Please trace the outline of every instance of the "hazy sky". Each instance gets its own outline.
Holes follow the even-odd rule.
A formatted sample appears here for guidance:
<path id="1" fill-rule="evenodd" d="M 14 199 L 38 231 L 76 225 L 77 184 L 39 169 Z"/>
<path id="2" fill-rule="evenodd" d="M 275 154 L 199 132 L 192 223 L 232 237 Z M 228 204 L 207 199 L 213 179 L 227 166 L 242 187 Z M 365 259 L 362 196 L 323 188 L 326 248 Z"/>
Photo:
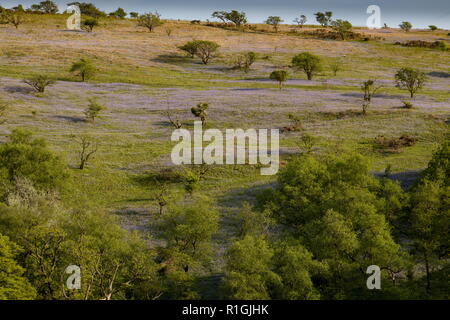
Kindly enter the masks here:
<path id="1" fill-rule="evenodd" d="M 367 18 L 366 10 L 368 6 L 372 4 L 380 6 L 382 15 L 382 23 L 386 22 L 390 26 L 396 26 L 402 21 L 409 21 L 416 27 L 426 27 L 431 24 L 437 25 L 438 27 L 450 29 L 450 0 L 256 0 L 144 0 L 83 0 L 79 2 L 91 2 L 101 9 L 108 12 L 115 10 L 119 6 L 128 11 L 144 12 L 157 10 L 161 13 L 163 18 L 174 19 L 211 19 L 210 14 L 216 10 L 229 10 L 234 9 L 246 12 L 249 22 L 262 22 L 268 15 L 277 15 L 289 23 L 297 16 L 304 13 L 308 18 L 308 22 L 316 22 L 313 13 L 319 11 L 333 11 L 335 18 L 343 18 L 349 20 L 355 25 L 364 25 Z M 42 0 L 21 0 L 17 1 L 9 0 L 0 0 L 0 5 L 10 7 L 20 3 L 27 7 Z M 64 10 L 69 0 L 64 1 L 56 0 L 55 2 L 60 6 L 60 10 Z"/>

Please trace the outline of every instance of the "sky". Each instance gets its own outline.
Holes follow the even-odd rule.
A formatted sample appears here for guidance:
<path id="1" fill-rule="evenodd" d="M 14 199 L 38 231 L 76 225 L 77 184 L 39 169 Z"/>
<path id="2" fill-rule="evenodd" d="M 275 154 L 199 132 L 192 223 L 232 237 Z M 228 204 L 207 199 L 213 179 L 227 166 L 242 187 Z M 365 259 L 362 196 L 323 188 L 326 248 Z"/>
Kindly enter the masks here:
<path id="1" fill-rule="evenodd" d="M 429 25 L 435 25 L 441 28 L 450 29 L 450 0 L 252 0 L 144 0 L 80 0 L 80 2 L 92 2 L 100 9 L 107 12 L 113 11 L 119 7 L 124 8 L 127 12 L 134 11 L 141 13 L 157 10 L 165 19 L 202 20 L 211 19 L 211 12 L 218 10 L 230 10 L 234 9 L 246 12 L 249 23 L 262 23 L 269 15 L 280 16 L 287 23 L 291 23 L 294 18 L 302 14 L 308 16 L 308 23 L 316 23 L 314 13 L 318 11 L 333 11 L 333 18 L 349 20 L 354 26 L 365 26 L 368 16 L 366 10 L 369 5 L 378 5 L 381 9 L 381 22 L 395 28 L 403 21 L 408 21 L 418 28 L 425 28 Z M 21 0 L 17 1 L 9 0 L 0 0 L 0 5 L 9 8 L 20 3 L 27 7 L 42 0 Z M 73 0 L 55 0 L 62 12 L 66 8 L 66 4 Z"/>

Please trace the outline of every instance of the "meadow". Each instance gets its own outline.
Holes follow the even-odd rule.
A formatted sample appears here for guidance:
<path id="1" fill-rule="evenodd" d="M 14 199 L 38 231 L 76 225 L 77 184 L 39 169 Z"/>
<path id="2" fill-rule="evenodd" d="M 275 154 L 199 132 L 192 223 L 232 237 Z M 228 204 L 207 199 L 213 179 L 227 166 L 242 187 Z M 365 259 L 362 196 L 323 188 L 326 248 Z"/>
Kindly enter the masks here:
<path id="1" fill-rule="evenodd" d="M 89 208 L 116 216 L 122 227 L 152 237 L 148 242 L 151 247 L 161 243 L 151 224 L 158 216 L 160 186 L 155 178 L 163 173 L 173 174 L 199 169 L 172 165 L 170 155 L 174 143 L 169 140 L 174 129 L 166 117 L 167 110 L 187 128 L 191 129 L 195 119 L 190 109 L 199 103 L 209 103 L 207 127 L 223 130 L 227 128 L 285 128 L 292 124 L 289 114 L 299 118 L 303 129 L 280 133 L 281 161 L 283 167 L 302 150 L 298 143 L 305 132 L 315 138 L 314 153 L 341 152 L 358 152 L 371 159 L 371 170 L 374 175 L 382 175 L 388 166 L 391 179 L 398 180 L 405 191 L 427 165 L 438 145 L 445 140 L 450 119 L 450 52 L 432 49 L 404 47 L 393 44 L 398 41 L 417 40 L 449 40 L 448 30 L 413 30 L 407 33 L 398 29 L 369 30 L 365 28 L 353 28 L 358 32 L 384 39 L 367 41 L 336 41 L 303 36 L 302 31 L 316 29 L 309 25 L 293 33 L 294 26 L 282 25 L 277 33 L 271 31 L 268 26 L 259 25 L 257 31 L 238 31 L 180 21 L 168 21 L 151 33 L 137 26 L 132 19 L 100 19 L 100 24 L 92 33 L 65 31 L 66 15 L 28 15 L 28 20 L 17 29 L 7 25 L 0 25 L 0 100 L 7 105 L 5 121 L 0 127 L 1 140 L 5 141 L 14 128 L 25 128 L 47 141 L 51 150 L 62 157 L 69 167 L 69 186 L 61 194 L 61 200 L 69 208 Z M 246 202 L 254 205 L 258 191 L 276 184 L 277 176 L 261 176 L 257 166 L 243 165 L 211 166 L 202 178 L 195 193 L 212 199 L 220 217 L 218 231 L 213 237 L 214 259 L 208 270 L 201 271 L 211 284 L 202 294 L 206 297 L 216 297 L 217 278 L 223 274 L 223 253 L 237 237 L 238 224 L 236 216 Z M 402 100 L 408 100 L 408 92 L 395 87 L 394 76 L 399 68 L 414 67 L 426 73 L 428 80 L 412 101 L 413 109 L 402 108 Z M 194 39 L 215 41 L 220 45 L 219 54 L 205 66 L 199 59 L 186 56 L 178 47 Z M 324 69 L 309 82 L 303 73 L 290 68 L 292 57 L 306 50 L 323 58 Z M 98 142 L 98 149 L 83 171 L 77 168 L 79 145 L 74 137 L 88 135 Z M 71 64 L 82 58 L 89 58 L 98 69 L 90 81 L 82 82 L 69 71 Z M 362 113 L 362 83 L 370 78 L 383 85 L 374 98 L 366 115 Z M 392 139 L 407 136 L 415 139 L 415 144 L 394 150 L 376 149 L 375 139 L 380 136 Z M 22 80 L 43 72 L 57 80 L 42 93 L 36 93 Z M 247 74 L 232 67 L 237 54 L 254 51 L 259 56 Z M 106 108 L 94 122 L 85 121 L 84 111 L 93 98 Z M 268 77 L 271 72 L 279 69 L 289 70 L 289 79 L 282 90 Z M 186 198 L 183 183 L 169 183 L 169 189 L 174 199 Z M 330 67 L 335 62 L 342 67 L 335 76 Z"/>

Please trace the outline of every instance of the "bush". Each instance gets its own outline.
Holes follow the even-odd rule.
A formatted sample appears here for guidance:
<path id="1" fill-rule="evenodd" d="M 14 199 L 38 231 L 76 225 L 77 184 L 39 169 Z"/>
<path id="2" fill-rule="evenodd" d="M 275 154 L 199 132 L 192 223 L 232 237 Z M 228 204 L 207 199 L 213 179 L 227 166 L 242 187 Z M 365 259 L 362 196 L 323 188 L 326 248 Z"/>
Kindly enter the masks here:
<path id="1" fill-rule="evenodd" d="M 22 129 L 14 129 L 9 137 L 9 141 L 0 145 L 0 179 L 7 188 L 18 178 L 25 178 L 32 182 L 35 187 L 43 189 L 57 189 L 62 186 L 66 177 L 65 164 L 47 148 L 46 142 L 42 139 L 33 138 L 32 133 Z"/>
<path id="2" fill-rule="evenodd" d="M 423 86 L 426 80 L 426 75 L 422 72 L 416 69 L 410 68 L 402 68 L 396 73 L 395 78 L 396 83 L 398 88 L 408 90 L 411 98 L 414 98 L 415 93 L 420 90 Z"/>
<path id="3" fill-rule="evenodd" d="M 322 62 L 320 57 L 315 55 L 308 52 L 304 52 L 304 53 L 299 54 L 292 59 L 292 62 L 293 66 L 304 71 L 307 76 L 308 80 L 312 80 L 313 76 L 322 70 Z"/>
<path id="4" fill-rule="evenodd" d="M 345 40 L 347 36 L 348 33 L 351 32 L 352 26 L 352 24 L 348 21 L 339 19 L 330 23 L 333 29 L 334 30 L 341 36 L 342 40 Z"/>
<path id="5" fill-rule="evenodd" d="M 183 51 L 187 52 L 193 59 L 197 51 L 197 40 L 192 40 L 194 41 L 191 41 L 182 46 L 179 46 L 178 48 Z"/>
<path id="6" fill-rule="evenodd" d="M 91 99 L 88 107 L 85 111 L 86 118 L 94 123 L 96 118 L 102 110 L 106 109 L 105 107 L 101 105 L 97 102 L 95 100 Z"/>
<path id="7" fill-rule="evenodd" d="M 412 28 L 412 24 L 409 22 L 406 21 L 402 22 L 399 26 L 400 28 L 406 32 L 409 32 Z"/>
<path id="8" fill-rule="evenodd" d="M 86 58 L 83 58 L 76 62 L 71 66 L 70 72 L 77 72 L 83 82 L 89 79 L 94 75 L 96 70 L 93 64 L 90 60 Z"/>
<path id="9" fill-rule="evenodd" d="M 239 69 L 247 73 L 250 69 L 251 65 L 256 61 L 257 57 L 256 53 L 252 52 L 246 52 L 248 53 L 241 54 L 237 56 L 235 64 L 235 68 Z"/>
<path id="10" fill-rule="evenodd" d="M 433 25 L 429 25 L 429 29 L 432 31 L 434 31 L 438 29 L 437 26 Z"/>
<path id="11" fill-rule="evenodd" d="M 278 30 L 278 25 L 284 21 L 278 16 L 269 16 L 265 23 L 269 25 L 272 25 L 276 33 Z"/>
<path id="12" fill-rule="evenodd" d="M 206 119 L 208 115 L 208 114 L 207 110 L 209 106 L 208 103 L 200 103 L 195 107 L 191 108 L 191 112 L 195 117 L 199 117 L 201 119 L 202 123 L 202 125 L 205 125 L 206 123 Z"/>
<path id="13" fill-rule="evenodd" d="M 36 90 L 36 92 L 42 93 L 45 91 L 46 87 L 50 85 L 55 83 L 55 81 L 49 77 L 45 75 L 38 75 L 34 77 L 33 78 L 24 80 L 24 82 L 32 87 Z"/>
<path id="14" fill-rule="evenodd" d="M 270 79 L 279 82 L 279 89 L 282 90 L 283 83 L 288 80 L 288 75 L 287 71 L 283 70 L 274 70 L 270 75 Z"/>
<path id="15" fill-rule="evenodd" d="M 93 18 L 89 18 L 84 21 L 83 22 L 83 29 L 89 32 L 92 32 L 94 27 L 98 26 L 99 24 L 97 19 Z"/>
<path id="16" fill-rule="evenodd" d="M 198 40 L 196 43 L 196 50 L 195 55 L 197 55 L 202 61 L 205 65 L 214 57 L 214 55 L 220 46 L 220 45 L 212 41 L 208 41 Z"/>
<path id="17" fill-rule="evenodd" d="M 138 18 L 138 26 L 144 27 L 148 29 L 149 31 L 150 32 L 154 32 L 153 31 L 156 27 L 160 26 L 164 23 L 160 18 L 160 14 L 157 12 L 153 13 L 149 13 L 141 15 Z"/>

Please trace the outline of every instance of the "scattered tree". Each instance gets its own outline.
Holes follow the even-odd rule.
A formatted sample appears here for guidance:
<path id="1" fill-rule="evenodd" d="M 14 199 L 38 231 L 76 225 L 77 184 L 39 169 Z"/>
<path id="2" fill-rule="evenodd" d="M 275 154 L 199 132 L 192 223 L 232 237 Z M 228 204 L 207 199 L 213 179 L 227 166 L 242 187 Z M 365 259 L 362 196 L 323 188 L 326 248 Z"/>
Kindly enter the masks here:
<path id="1" fill-rule="evenodd" d="M 347 34 L 351 32 L 352 26 L 352 24 L 348 21 L 339 19 L 336 20 L 331 22 L 331 25 L 334 31 L 335 31 L 341 36 L 342 40 L 345 40 L 347 36 Z"/>
<path id="2" fill-rule="evenodd" d="M 426 74 L 416 69 L 410 68 L 402 68 L 396 73 L 395 77 L 396 85 L 401 89 L 405 89 L 409 91 L 411 99 L 415 97 L 414 96 L 419 90 L 423 88 L 424 84 L 426 81 Z"/>
<path id="3" fill-rule="evenodd" d="M 130 17 L 134 19 L 137 19 L 139 17 L 139 13 L 137 12 L 130 12 Z"/>
<path id="4" fill-rule="evenodd" d="M 429 25 L 429 29 L 432 31 L 434 31 L 438 29 L 438 27 L 434 25 Z"/>
<path id="5" fill-rule="evenodd" d="M 278 82 L 279 84 L 279 90 L 282 90 L 283 83 L 288 80 L 288 75 L 287 71 L 283 70 L 274 70 L 270 75 L 270 79 Z"/>
<path id="6" fill-rule="evenodd" d="M 80 170 L 83 170 L 93 155 L 97 152 L 98 148 L 98 144 L 94 139 L 89 136 L 85 135 L 82 135 L 78 137 L 74 137 L 80 148 L 79 152 L 78 153 L 80 163 L 78 167 L 79 167 Z"/>
<path id="7" fill-rule="evenodd" d="M 149 31 L 150 32 L 154 32 L 153 31 L 156 27 L 160 26 L 165 23 L 160 19 L 160 14 L 157 12 L 153 13 L 147 13 L 139 16 L 138 19 L 138 26 L 144 27 L 148 29 Z"/>
<path id="8" fill-rule="evenodd" d="M 377 85 L 376 84 L 374 80 L 369 80 L 364 82 L 361 88 L 364 94 L 363 101 L 363 114 L 366 114 L 369 107 L 370 106 L 373 95 L 382 87 Z"/>
<path id="9" fill-rule="evenodd" d="M 94 27 L 98 26 L 99 24 L 98 20 L 94 18 L 87 18 L 87 19 L 83 21 L 83 29 L 89 32 L 91 32 L 93 31 Z"/>
<path id="10" fill-rule="evenodd" d="M 68 6 L 75 5 L 79 7 L 80 9 L 81 14 L 84 15 L 92 17 L 98 19 L 102 17 L 106 17 L 107 16 L 105 12 L 99 10 L 94 4 L 82 2 L 83 3 L 77 2 L 72 2 L 67 4 Z"/>
<path id="11" fill-rule="evenodd" d="M 214 18 L 218 19 L 222 21 L 222 23 L 225 23 L 227 19 L 226 16 L 227 16 L 227 12 L 225 11 L 216 11 L 214 12 L 213 12 L 211 16 Z"/>
<path id="12" fill-rule="evenodd" d="M 191 110 L 192 114 L 196 117 L 198 117 L 201 119 L 202 123 L 202 125 L 205 125 L 208 114 L 207 110 L 209 106 L 208 103 L 198 103 L 196 107 L 192 107 Z"/>
<path id="13" fill-rule="evenodd" d="M 400 28 L 406 32 L 409 32 L 412 28 L 412 24 L 409 22 L 406 21 L 402 22 L 399 26 Z"/>
<path id="14" fill-rule="evenodd" d="M 256 53 L 252 52 L 246 52 L 246 53 L 238 55 L 236 59 L 235 66 L 235 68 L 239 69 L 245 72 L 245 73 L 249 72 L 250 69 L 253 63 L 256 61 L 257 57 Z"/>
<path id="15" fill-rule="evenodd" d="M 127 14 L 124 9 L 119 7 L 116 11 L 110 13 L 109 16 L 116 18 L 123 19 L 127 16 Z"/>
<path id="16" fill-rule="evenodd" d="M 195 55 L 197 55 L 202 61 L 205 65 L 213 58 L 218 49 L 219 49 L 220 45 L 212 41 L 201 40 L 197 40 L 196 42 L 195 40 Z"/>
<path id="17" fill-rule="evenodd" d="M 32 5 L 31 7 L 33 10 L 42 12 L 48 14 L 55 14 L 58 12 L 58 8 L 56 4 L 52 1 L 48 0 L 47 1 L 43 1 L 38 4 Z"/>
<path id="18" fill-rule="evenodd" d="M 305 15 L 301 15 L 301 16 L 294 19 L 293 22 L 297 24 L 301 29 L 307 21 L 307 17 Z"/>
<path id="19" fill-rule="evenodd" d="M 322 62 L 320 57 L 315 55 L 308 52 L 304 52 L 302 53 L 297 55 L 292 59 L 292 63 L 295 68 L 303 70 L 307 76 L 308 80 L 312 80 L 312 79 L 316 74 L 322 70 Z"/>
<path id="20" fill-rule="evenodd" d="M 197 48 L 198 40 L 192 40 L 194 41 L 190 41 L 182 46 L 179 46 L 178 48 L 183 51 L 187 52 L 191 57 L 192 58 L 194 58 L 197 51 Z"/>
<path id="21" fill-rule="evenodd" d="M 339 71 L 342 71 L 342 62 L 340 60 L 336 60 L 330 63 L 330 68 L 333 73 L 334 76 L 336 76 Z"/>
<path id="22" fill-rule="evenodd" d="M 42 93 L 45 91 L 46 87 L 55 83 L 55 81 L 51 78 L 46 75 L 37 75 L 32 78 L 24 80 L 24 84 L 25 83 L 31 86 L 37 92 Z"/>
<path id="23" fill-rule="evenodd" d="M 100 112 L 105 109 L 105 107 L 101 105 L 96 101 L 92 99 L 91 99 L 88 107 L 85 111 L 86 119 L 92 121 L 94 124 L 95 122 L 95 118 L 97 118 L 98 117 Z"/>
<path id="24" fill-rule="evenodd" d="M 315 14 L 317 22 L 321 24 L 324 28 L 325 27 L 329 26 L 332 20 L 332 12 L 317 12 Z"/>
<path id="25" fill-rule="evenodd" d="M 226 12 L 225 17 L 225 19 L 234 23 L 238 28 L 242 25 L 246 23 L 247 23 L 246 14 L 243 12 L 238 12 L 237 10 L 233 10 L 229 12 Z"/>
<path id="26" fill-rule="evenodd" d="M 277 31 L 278 33 L 278 28 L 279 24 L 283 22 L 283 20 L 278 16 L 269 16 L 265 22 L 266 24 L 271 25 L 272 25 L 276 33 Z"/>
<path id="27" fill-rule="evenodd" d="M 82 58 L 77 62 L 73 63 L 70 72 L 76 72 L 81 78 L 82 82 L 83 82 L 92 78 L 95 73 L 96 69 L 93 64 L 92 61 L 86 58 Z"/>

